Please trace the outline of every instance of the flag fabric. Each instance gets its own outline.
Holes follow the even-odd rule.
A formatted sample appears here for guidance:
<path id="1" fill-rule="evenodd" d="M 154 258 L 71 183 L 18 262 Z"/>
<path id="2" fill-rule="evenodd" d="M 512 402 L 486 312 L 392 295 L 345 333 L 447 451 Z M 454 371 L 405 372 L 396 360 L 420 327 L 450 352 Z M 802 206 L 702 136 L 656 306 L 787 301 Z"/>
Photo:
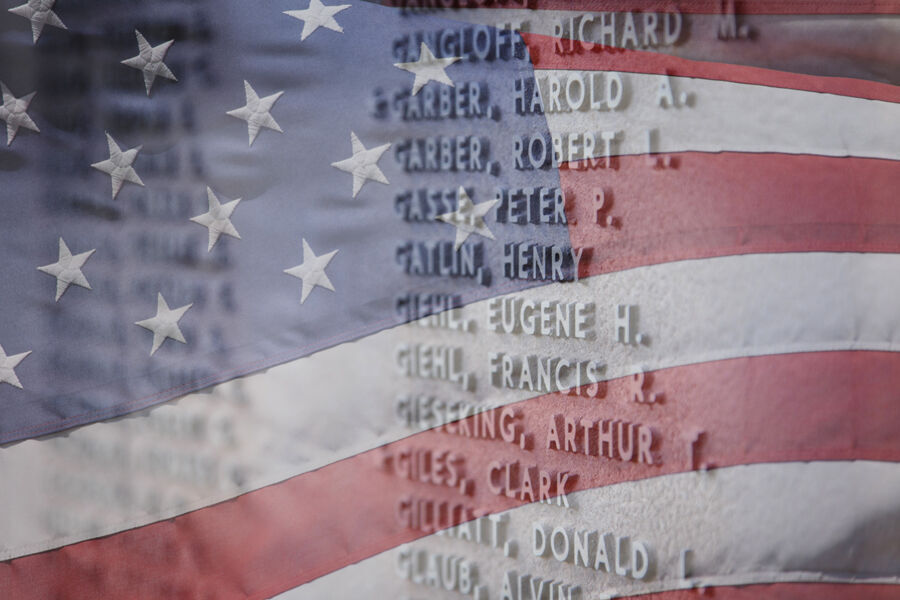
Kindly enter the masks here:
<path id="1" fill-rule="evenodd" d="M 4 202 L 5 243 L 10 260 L 7 331 L 1 343 L 11 356 L 33 352 L 14 369 L 22 388 L 4 390 L 2 441 L 12 441 L 123 414 L 404 322 L 392 295 L 410 270 L 420 272 L 408 287 L 418 293 L 438 293 L 438 275 L 454 278 L 453 294 L 464 301 L 485 296 L 493 279 L 500 276 L 501 253 L 487 253 L 475 238 L 454 258 L 454 226 L 429 219 L 417 239 L 396 214 L 409 202 L 391 205 L 402 188 L 441 212 L 450 214 L 458 187 L 483 185 L 514 174 L 491 175 L 488 143 L 504 126 L 488 115 L 503 112 L 480 80 L 511 79 L 521 60 L 464 64 L 474 84 L 442 96 L 429 87 L 408 101 L 376 90 L 409 90 L 415 76 L 393 65 L 418 58 L 419 46 L 391 49 L 407 22 L 383 7 L 365 4 L 330 18 L 377 31 L 384 60 L 346 62 L 345 57 L 371 54 L 374 40 L 320 28 L 298 42 L 314 21 L 274 12 L 275 24 L 254 17 L 254 6 L 194 8 L 155 4 L 126 15 L 97 3 L 70 16 L 68 29 L 44 43 L 9 43 L 6 63 L 17 65 L 3 81 L 17 98 L 36 90 L 29 113 L 48 112 L 43 129 L 25 136 L 25 126 L 9 146 L 10 184 L 20 201 Z M 145 93 L 146 76 L 115 59 L 138 51 L 140 38 L 162 46 L 178 34 L 185 43 L 169 45 L 164 62 L 180 81 L 157 77 Z M 60 263 L 61 238 L 74 254 L 94 251 L 77 270 L 85 279 L 71 283 L 57 299 L 58 282 L 36 267 Z M 436 116 L 407 117 L 419 127 L 400 130 L 398 110 L 425 103 Z M 170 308 L 191 307 L 161 324 L 145 322 L 158 314 L 160 295 Z M 521 185 L 552 187 L 554 175 L 541 171 L 521 177 Z M 472 129 L 467 137 L 441 112 L 446 105 Z M 432 172 L 428 188 L 414 186 L 409 174 Z M 567 232 L 559 227 L 546 233 L 547 241 L 562 244 Z M 421 199 L 424 189 L 443 192 L 439 200 Z M 500 50 L 524 52 L 524 44 L 508 42 Z M 8 30 L 27 24 L 9 14 Z M 42 79 L 59 86 L 41 94 Z M 259 48 L 260 36 L 279 48 Z M 472 200 L 480 205 L 486 192 L 473 192 Z M 279 256 L 271 250 L 282 243 L 285 251 Z M 284 69 L 296 79 L 281 79 Z"/>
<path id="2" fill-rule="evenodd" d="M 33 0 L 0 16 L 0 72 L 8 145 L 2 152 L 0 376 L 0 596 L 7 598 L 244 598 L 455 597 L 528 599 L 645 595 L 676 598 L 711 586 L 723 597 L 894 597 L 900 578 L 897 374 L 900 233 L 897 62 L 900 5 L 893 2 L 632 4 L 624 2 L 461 5 L 298 2 L 115 3 Z"/>

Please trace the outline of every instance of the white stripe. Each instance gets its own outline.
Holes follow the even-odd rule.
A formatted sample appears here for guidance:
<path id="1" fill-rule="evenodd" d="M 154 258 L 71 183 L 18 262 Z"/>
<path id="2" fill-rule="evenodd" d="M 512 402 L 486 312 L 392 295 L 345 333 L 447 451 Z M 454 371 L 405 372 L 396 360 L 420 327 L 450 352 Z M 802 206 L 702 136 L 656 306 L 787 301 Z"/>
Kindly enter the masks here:
<path id="1" fill-rule="evenodd" d="M 34 552 L 172 517 L 319 467 L 410 434 L 393 416 L 393 400 L 400 394 L 433 394 L 444 400 L 499 405 L 528 398 L 533 392 L 493 388 L 489 383 L 488 352 L 498 352 L 599 360 L 608 364 L 604 377 L 614 378 L 646 370 L 742 356 L 825 350 L 860 349 L 895 351 L 900 349 L 900 277 L 900 255 L 802 253 L 738 256 L 663 264 L 594 277 L 575 283 L 546 285 L 517 295 L 530 299 L 593 302 L 596 306 L 596 339 L 565 340 L 486 332 L 487 300 L 463 308 L 462 315 L 477 322 L 478 332 L 439 331 L 408 324 L 349 343 L 121 419 L 91 425 L 54 436 L 17 443 L 0 450 L 0 559 Z M 394 352 L 400 343 L 437 343 L 463 347 L 463 366 L 475 374 L 478 386 L 473 394 L 450 382 L 406 379 L 396 374 Z M 625 346 L 614 339 L 614 319 L 618 304 L 639 306 L 637 330 L 648 334 L 649 344 Z"/>
<path id="2" fill-rule="evenodd" d="M 568 495 L 572 509 L 533 503 L 505 512 L 508 520 L 500 529 L 501 549 L 442 535 L 431 535 L 408 546 L 428 552 L 459 557 L 477 564 L 478 582 L 486 586 L 492 599 L 499 598 L 504 574 L 511 571 L 580 586 L 585 600 L 705 586 L 784 582 L 900 583 L 900 549 L 892 535 L 900 525 L 900 463 L 840 462 L 761 464 L 679 474 L 598 488 Z M 643 541 L 650 551 L 652 570 L 642 581 L 593 569 L 595 553 L 589 553 L 591 568 L 533 555 L 532 523 L 542 524 L 549 535 L 556 526 L 569 530 L 569 545 L 573 545 L 572 530 L 611 532 L 614 546 L 615 536 L 629 536 L 631 541 Z M 394 549 L 339 570 L 276 597 L 282 600 L 302 600 L 308 598 L 408 598 L 439 597 L 433 587 L 412 583 L 395 573 L 399 551 Z M 502 542 L 513 540 L 518 551 L 514 557 L 503 556 Z M 690 550 L 687 578 L 682 578 L 681 551 Z M 563 534 L 558 534 L 557 551 L 564 549 Z"/>
<path id="3" fill-rule="evenodd" d="M 620 72 L 624 90 L 622 101 L 616 110 L 551 111 L 550 78 L 557 78 L 564 91 L 570 78 L 580 78 L 589 91 L 591 78 L 595 81 L 596 99 L 601 98 L 605 74 L 592 71 L 536 70 L 541 89 L 549 128 L 552 135 L 594 133 L 596 140 L 593 156 L 602 156 L 605 148 L 599 132 L 620 132 L 611 148 L 612 155 L 631 155 L 648 153 L 647 131 L 654 130 L 651 151 L 669 153 L 692 151 L 711 152 L 761 152 L 900 159 L 900 104 L 821 93 L 694 78 Z M 659 90 L 667 78 L 676 103 L 682 93 L 693 95 L 693 106 L 661 107 L 658 102 Z M 579 83 L 570 85 L 573 99 L 580 98 Z M 569 110 L 562 91 L 558 108 Z M 579 149 L 576 159 L 585 158 Z"/>

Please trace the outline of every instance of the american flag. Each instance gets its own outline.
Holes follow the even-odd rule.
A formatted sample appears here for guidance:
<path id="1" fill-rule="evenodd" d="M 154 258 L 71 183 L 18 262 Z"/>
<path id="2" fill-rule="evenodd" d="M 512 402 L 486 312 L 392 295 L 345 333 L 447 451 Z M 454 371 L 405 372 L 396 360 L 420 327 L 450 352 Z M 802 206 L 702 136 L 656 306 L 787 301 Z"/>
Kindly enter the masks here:
<path id="1" fill-rule="evenodd" d="M 642 595 L 656 597 L 892 598 L 900 594 L 900 413 L 897 395 L 900 340 L 900 171 L 900 16 L 896 1 L 472 2 L 216 1 L 13 0 L 0 18 L 0 117 L 7 125 L 7 146 L 0 155 L 0 598 L 454 598 L 544 600 Z"/>

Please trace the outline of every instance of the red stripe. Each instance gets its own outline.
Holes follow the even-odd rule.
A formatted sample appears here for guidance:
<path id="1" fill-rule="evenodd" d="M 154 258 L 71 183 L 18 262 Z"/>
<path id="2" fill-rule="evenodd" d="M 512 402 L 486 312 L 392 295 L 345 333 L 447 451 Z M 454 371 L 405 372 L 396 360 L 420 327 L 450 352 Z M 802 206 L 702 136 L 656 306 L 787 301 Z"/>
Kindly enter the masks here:
<path id="1" fill-rule="evenodd" d="M 833 252 L 900 252 L 900 204 L 895 199 L 894 184 L 900 176 L 900 163 L 886 160 L 799 155 L 691 152 L 670 155 L 676 168 L 660 169 L 647 165 L 648 155 L 613 157 L 614 169 L 597 169 L 590 171 L 560 170 L 561 185 L 571 193 L 572 199 L 568 204 L 572 246 L 592 249 L 591 260 L 583 276 L 684 259 L 756 253 L 828 251 Z M 608 215 L 615 219 L 613 227 L 597 225 L 597 193 L 604 191 L 607 201 L 599 215 L 602 223 Z"/>
<path id="2" fill-rule="evenodd" d="M 563 10 L 585 12 L 624 12 L 628 11 L 657 12 L 676 11 L 686 14 L 722 14 L 723 0 L 681 0 L 677 3 L 670 0 L 583 0 L 576 2 L 568 0 L 381 0 L 382 5 L 429 10 L 444 10 L 449 13 L 458 8 L 494 8 L 548 10 Z M 777 15 L 854 14 L 900 14 L 900 4 L 894 0 L 734 0 L 736 14 Z"/>
<path id="3" fill-rule="evenodd" d="M 817 14 L 900 14 L 900 4 L 895 0 L 735 0 L 735 13 L 740 14 L 779 14 L 794 15 Z M 684 0 L 674 3 L 669 0 L 648 0 L 644 2 L 638 2 L 634 0 L 584 0 L 574 3 L 570 0 L 527 0 L 528 7 L 535 9 L 571 10 L 575 7 L 580 11 L 588 12 L 607 11 L 627 11 L 658 12 L 672 11 L 676 7 L 679 12 L 689 14 L 720 14 L 723 9 L 724 0 Z"/>
<path id="4" fill-rule="evenodd" d="M 665 393 L 661 404 L 639 404 L 630 399 L 635 386 L 632 377 L 611 381 L 602 400 L 552 394 L 519 403 L 525 429 L 534 435 L 535 449 L 526 451 L 498 440 L 476 440 L 431 430 L 193 513 L 113 535 L 18 559 L 0 565 L 0 598 L 264 598 L 421 536 L 422 532 L 403 527 L 395 516 L 398 501 L 408 494 L 467 503 L 483 514 L 511 508 L 520 502 L 490 494 L 485 478 L 490 460 L 517 460 L 549 470 L 580 473 L 574 488 L 584 489 L 689 470 L 693 465 L 726 466 L 760 462 L 864 459 L 900 461 L 900 414 L 896 409 L 897 374 L 900 370 L 900 354 L 876 352 L 831 352 L 743 358 L 668 369 L 653 373 L 650 391 Z M 659 462 L 651 466 L 545 449 L 546 424 L 557 413 L 595 419 L 617 419 L 653 427 Z M 464 455 L 466 475 L 476 480 L 474 494 L 466 497 L 453 490 L 423 483 L 414 483 L 383 470 L 382 459 L 386 450 L 395 455 L 404 448 L 446 449 Z M 694 454 L 688 442 L 701 432 Z"/>
<path id="5" fill-rule="evenodd" d="M 535 69 L 618 71 L 688 77 L 826 93 L 892 102 L 900 102 L 900 87 L 880 82 L 853 78 L 812 75 L 743 65 L 693 60 L 658 52 L 604 47 L 599 45 L 592 45 L 592 50 L 573 53 L 559 54 L 554 49 L 556 44 L 562 43 L 568 48 L 568 42 L 555 37 L 528 33 L 523 33 Z"/>
<path id="6" fill-rule="evenodd" d="M 702 591 L 696 590 L 680 590 L 648 594 L 639 596 L 640 600 L 699 600 L 706 596 L 720 600 L 757 600 L 761 598 L 769 600 L 840 600 L 844 599 L 877 600 L 892 600 L 897 598 L 900 593 L 898 586 L 891 585 L 822 583 L 779 583 L 771 584 L 740 586 L 711 586 Z"/>

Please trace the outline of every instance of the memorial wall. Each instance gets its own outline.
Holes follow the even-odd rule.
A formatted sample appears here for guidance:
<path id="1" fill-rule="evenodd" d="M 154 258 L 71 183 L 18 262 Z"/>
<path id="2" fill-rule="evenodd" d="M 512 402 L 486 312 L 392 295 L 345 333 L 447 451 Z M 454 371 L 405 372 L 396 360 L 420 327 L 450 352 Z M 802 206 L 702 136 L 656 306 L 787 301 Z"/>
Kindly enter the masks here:
<path id="1" fill-rule="evenodd" d="M 328 0 L 223 1 L 12 0 L 0 16 L 0 114 L 8 133 L 0 162 L 0 598 L 321 598 L 527 600 L 900 597 L 900 116 L 900 3 L 893 0 L 802 2 L 783 0 L 400 1 L 383 3 Z"/>

